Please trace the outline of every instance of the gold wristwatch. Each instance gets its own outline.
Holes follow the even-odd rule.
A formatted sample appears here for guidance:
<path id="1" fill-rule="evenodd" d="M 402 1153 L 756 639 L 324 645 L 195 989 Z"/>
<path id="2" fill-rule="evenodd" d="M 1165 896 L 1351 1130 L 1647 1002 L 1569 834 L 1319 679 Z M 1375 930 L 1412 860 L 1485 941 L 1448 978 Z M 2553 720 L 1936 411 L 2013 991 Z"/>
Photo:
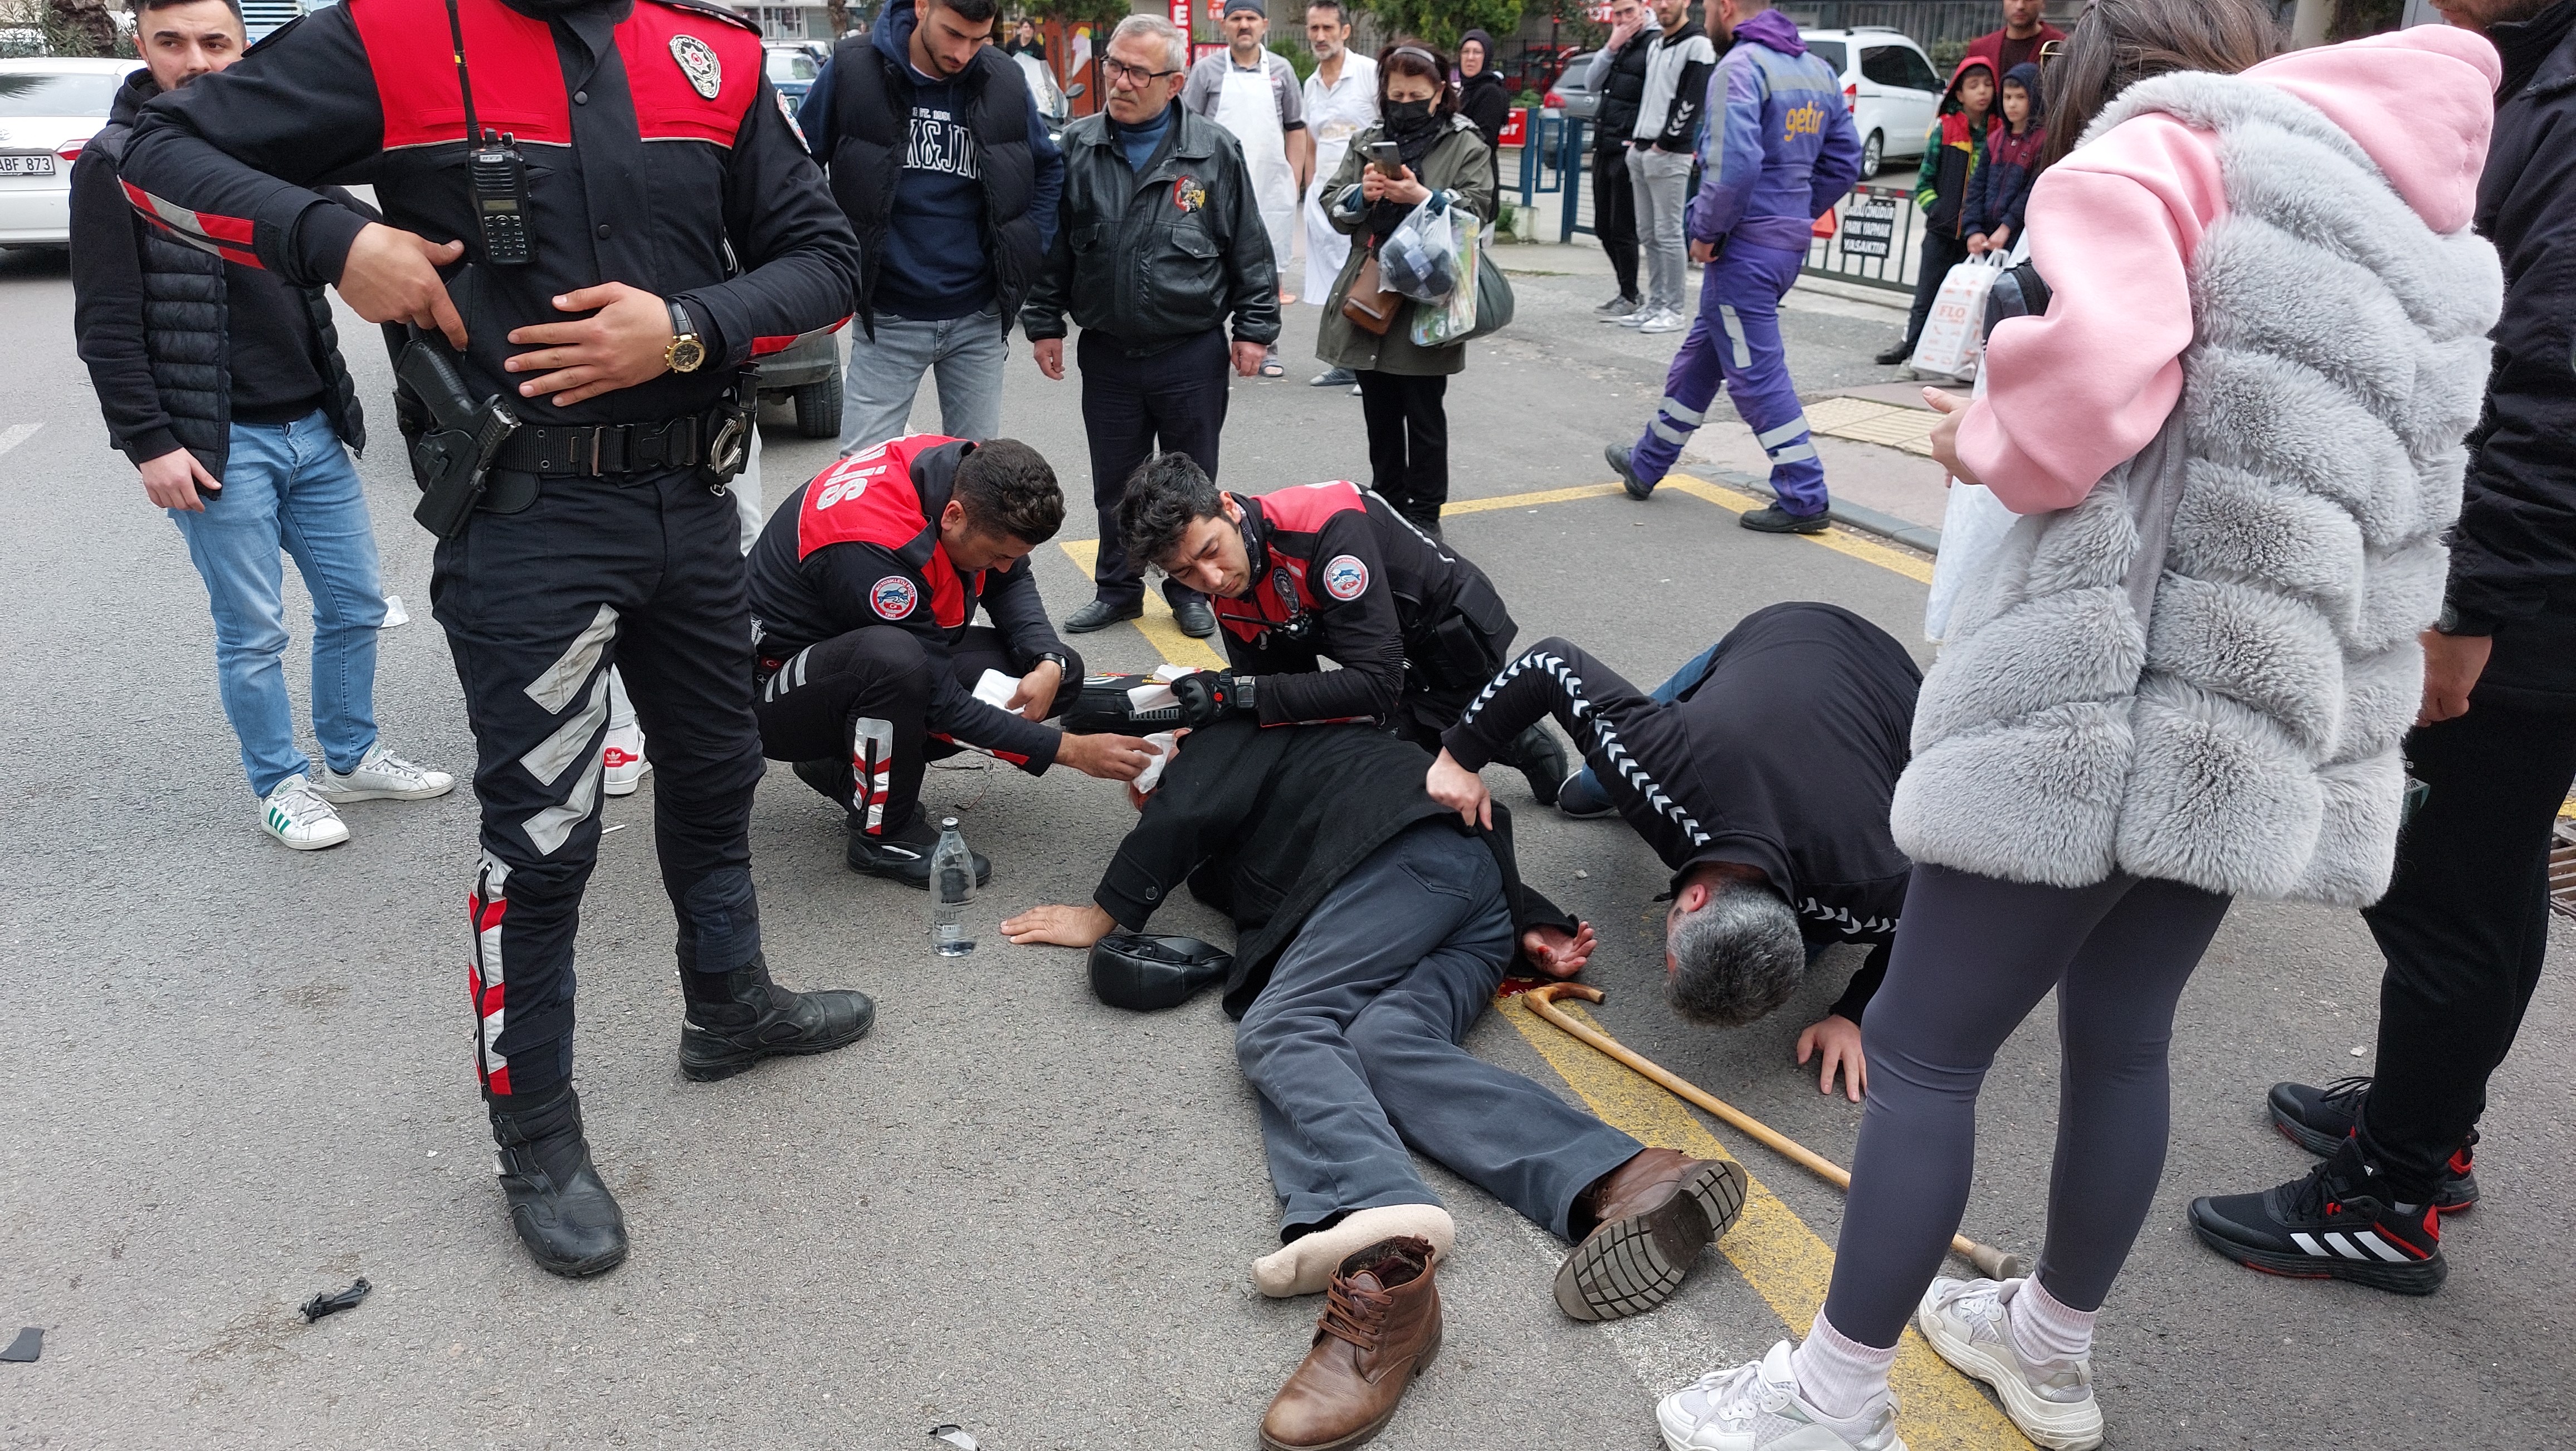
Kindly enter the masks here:
<path id="1" fill-rule="evenodd" d="M 703 364 L 707 356 L 707 349 L 697 334 L 684 308 L 676 301 L 670 301 L 669 305 L 673 338 L 666 348 L 664 359 L 667 368 L 678 373 L 692 373 Z"/>

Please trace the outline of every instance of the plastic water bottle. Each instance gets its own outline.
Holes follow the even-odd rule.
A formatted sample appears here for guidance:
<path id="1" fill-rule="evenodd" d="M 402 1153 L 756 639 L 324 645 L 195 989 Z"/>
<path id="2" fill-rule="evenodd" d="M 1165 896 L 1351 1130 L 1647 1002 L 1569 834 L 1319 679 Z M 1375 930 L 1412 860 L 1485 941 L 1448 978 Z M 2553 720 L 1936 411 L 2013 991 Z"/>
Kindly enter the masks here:
<path id="1" fill-rule="evenodd" d="M 977 945 L 964 924 L 964 908 L 975 892 L 974 861 L 954 817 L 944 817 L 930 864 L 930 918 L 932 943 L 938 955 L 957 956 L 971 953 Z"/>

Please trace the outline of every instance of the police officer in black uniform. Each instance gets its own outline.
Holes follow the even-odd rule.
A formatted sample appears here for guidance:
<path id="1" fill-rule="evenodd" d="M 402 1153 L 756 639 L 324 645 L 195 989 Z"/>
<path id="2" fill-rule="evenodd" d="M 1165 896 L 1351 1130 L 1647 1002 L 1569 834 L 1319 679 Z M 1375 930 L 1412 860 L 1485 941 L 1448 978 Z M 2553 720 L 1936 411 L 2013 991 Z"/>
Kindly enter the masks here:
<path id="1" fill-rule="evenodd" d="M 1431 750 L 1505 658 L 1517 627 L 1481 568 L 1407 519 L 1381 496 L 1345 480 L 1297 486 L 1254 497 L 1219 490 L 1186 453 L 1166 452 L 1138 469 L 1124 491 L 1119 516 L 1130 556 L 1209 596 L 1231 669 L 1198 672 L 1172 683 L 1184 722 L 1194 727 L 1239 711 L 1255 714 L 1264 725 L 1372 720 Z M 1494 758 L 1521 769 L 1538 801 L 1552 806 L 1567 772 L 1563 749 L 1535 719 Z M 1326 656 L 1342 668 L 1321 671 Z"/>
<path id="2" fill-rule="evenodd" d="M 570 1079 L 575 927 L 596 850 L 609 665 L 620 665 L 657 764 L 656 839 L 687 1005 L 680 1067 L 701 1082 L 736 1074 L 766 1056 L 830 1051 L 866 1032 L 874 1005 L 855 991 L 793 993 L 769 980 L 748 864 L 747 814 L 763 760 L 751 709 L 752 645 L 734 503 L 723 487 L 739 464 L 751 400 L 745 364 L 847 314 L 857 271 L 856 241 L 764 78 L 759 33 L 732 12 L 691 0 L 351 0 L 293 21 L 232 67 L 145 107 L 120 172 L 137 210 L 179 239 L 299 285 L 333 284 L 362 317 L 445 337 L 472 398 L 498 397 L 523 423 L 500 449 L 477 508 L 438 546 L 432 589 L 477 736 L 482 859 L 470 901 L 477 1062 L 515 1231 L 543 1269 L 573 1277 L 612 1269 L 628 1249 L 621 1212 L 593 1169 Z M 374 183 L 388 222 L 375 224 L 309 188 L 322 180 Z M 482 129 L 479 164 L 467 165 L 469 112 Z"/>

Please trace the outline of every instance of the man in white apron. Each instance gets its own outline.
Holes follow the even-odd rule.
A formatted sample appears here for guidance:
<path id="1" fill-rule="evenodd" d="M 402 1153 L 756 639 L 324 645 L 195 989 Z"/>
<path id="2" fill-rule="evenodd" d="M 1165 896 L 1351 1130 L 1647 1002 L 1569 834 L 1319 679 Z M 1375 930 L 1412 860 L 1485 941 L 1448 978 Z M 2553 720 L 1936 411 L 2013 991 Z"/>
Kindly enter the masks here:
<path id="1" fill-rule="evenodd" d="M 1343 163 L 1353 139 L 1378 121 L 1378 73 L 1374 59 L 1347 51 L 1351 27 L 1341 0 L 1319 0 L 1306 10 L 1306 32 L 1318 65 L 1301 90 L 1302 109 L 1315 159 L 1304 190 L 1303 216 L 1306 248 L 1305 297 L 1318 306 L 1325 304 L 1348 256 L 1351 240 L 1333 228 L 1323 212 L 1321 193 Z M 1352 371 L 1335 366 L 1311 380 L 1313 386 L 1357 387 Z"/>
<path id="2" fill-rule="evenodd" d="M 1191 68 L 1180 98 L 1183 108 L 1214 121 L 1237 138 L 1258 202 L 1282 284 L 1281 302 L 1295 301 L 1285 284 L 1292 251 L 1301 177 L 1313 159 L 1296 74 L 1286 58 L 1266 49 L 1267 20 L 1264 0 L 1227 0 L 1222 21 L 1228 37 L 1228 52 L 1206 56 Z M 1276 378 L 1284 373 L 1273 344 L 1260 371 L 1263 377 Z"/>

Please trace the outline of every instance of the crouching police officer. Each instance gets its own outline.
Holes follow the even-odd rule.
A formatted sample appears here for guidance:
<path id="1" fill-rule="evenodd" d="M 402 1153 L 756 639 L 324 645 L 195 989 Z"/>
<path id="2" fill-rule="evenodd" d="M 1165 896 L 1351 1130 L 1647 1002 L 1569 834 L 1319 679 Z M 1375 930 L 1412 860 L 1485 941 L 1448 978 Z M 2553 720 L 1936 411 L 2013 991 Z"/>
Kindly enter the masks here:
<path id="1" fill-rule="evenodd" d="M 609 666 L 620 666 L 660 770 L 654 824 L 687 1005 L 679 1061 L 690 1079 L 723 1079 L 767 1056 L 833 1050 L 867 1031 L 874 1006 L 857 992 L 793 993 L 769 981 L 748 865 L 747 815 L 763 764 L 751 706 L 751 634 L 729 477 L 739 468 L 752 400 L 744 364 L 847 313 L 857 266 L 855 239 L 764 78 L 759 33 L 729 11 L 684 0 L 351 0 L 293 21 L 233 68 L 158 99 L 137 122 L 121 174 L 135 207 L 179 239 L 303 286 L 330 283 L 368 321 L 411 325 L 424 353 L 450 343 L 469 414 L 516 416 L 477 492 L 430 491 L 421 517 L 441 533 L 432 585 L 477 740 L 482 860 L 469 901 L 477 1061 L 514 1228 L 541 1267 L 570 1277 L 607 1271 L 627 1254 L 623 1215 L 593 1169 L 570 1077 L 576 915 L 596 851 Z M 320 178 L 372 182 L 390 224 L 374 224 L 307 188 Z M 451 419 L 442 413 L 413 456 L 423 482 L 453 483 L 435 455 Z M 416 381 L 405 362 L 407 434 L 445 402 Z"/>
<path id="2" fill-rule="evenodd" d="M 1075 703 L 1084 668 L 1050 625 L 1026 556 L 1060 528 L 1065 506 L 1054 471 L 1035 449 L 1009 438 L 982 443 L 926 434 L 900 437 L 840 461 L 791 494 L 772 517 L 748 559 L 761 687 L 756 711 L 765 750 L 847 811 L 847 862 L 853 870 L 927 889 L 937 834 L 918 807 L 926 763 L 973 746 L 1036 775 L 1059 763 L 1103 779 L 1134 780 L 1151 759 L 1154 747 L 1132 736 L 1063 734 L 1042 724 Z M 1009 695 L 994 701 L 974 693 L 988 671 L 1013 678 Z M 987 880 L 990 863 L 975 855 L 976 883 Z M 980 606 L 995 625 L 970 625 Z"/>
<path id="3" fill-rule="evenodd" d="M 1173 684 L 1185 722 L 1195 726 L 1237 711 L 1253 712 L 1264 725 L 1374 719 L 1432 750 L 1506 656 L 1517 627 L 1481 569 L 1404 518 L 1382 496 L 1346 481 L 1316 483 L 1252 497 L 1219 490 L 1187 455 L 1170 451 L 1141 466 L 1127 487 L 1118 518 L 1132 558 L 1159 566 L 1175 580 L 1210 595 L 1232 669 L 1186 676 Z M 1521 769 L 1541 804 L 1553 804 L 1567 770 L 1563 749 L 1535 722 L 1495 758 Z M 1318 657 L 1331 657 L 1342 669 L 1321 672 Z"/>

